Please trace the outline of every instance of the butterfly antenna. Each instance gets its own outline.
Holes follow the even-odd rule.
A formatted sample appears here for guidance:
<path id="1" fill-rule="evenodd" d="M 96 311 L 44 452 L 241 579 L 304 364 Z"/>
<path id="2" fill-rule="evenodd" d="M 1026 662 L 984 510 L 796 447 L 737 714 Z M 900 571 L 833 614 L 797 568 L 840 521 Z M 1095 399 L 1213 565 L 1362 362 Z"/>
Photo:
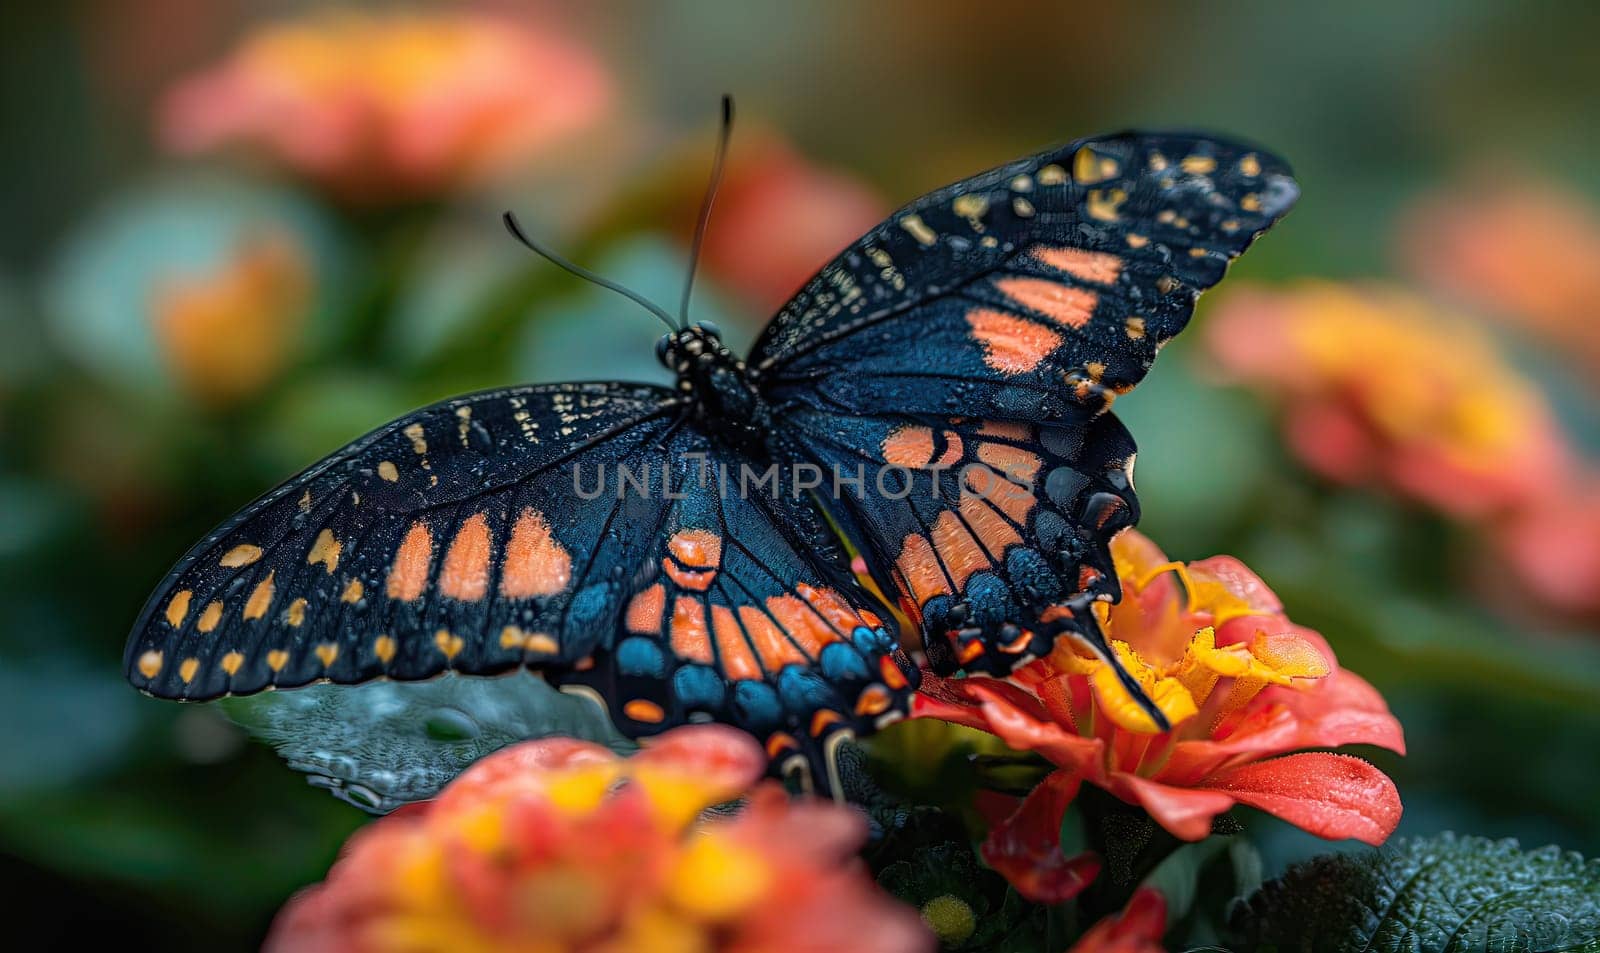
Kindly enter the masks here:
<path id="1" fill-rule="evenodd" d="M 722 178 L 731 135 L 733 119 L 733 101 L 730 95 L 724 94 L 721 101 L 722 113 L 720 135 L 709 184 L 700 209 L 691 245 L 687 275 L 680 304 L 680 320 L 685 328 L 688 323 L 688 312 L 696 270 L 712 210 L 714 199 Z"/>
<path id="2" fill-rule="evenodd" d="M 604 278 L 567 260 L 553 251 L 530 239 L 512 212 L 506 211 L 501 218 L 509 233 L 519 242 L 540 256 L 573 275 L 626 297 L 648 310 L 665 324 L 671 332 L 679 329 L 670 314 L 662 308 L 640 294 L 617 283 Z"/>

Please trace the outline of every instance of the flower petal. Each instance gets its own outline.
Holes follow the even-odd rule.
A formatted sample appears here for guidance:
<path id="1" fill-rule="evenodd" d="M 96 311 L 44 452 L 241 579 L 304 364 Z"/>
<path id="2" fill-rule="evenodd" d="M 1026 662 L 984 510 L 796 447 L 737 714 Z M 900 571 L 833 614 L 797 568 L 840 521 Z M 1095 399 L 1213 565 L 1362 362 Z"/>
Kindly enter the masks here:
<path id="1" fill-rule="evenodd" d="M 969 680 L 968 691 L 982 701 L 987 724 L 986 729 L 998 736 L 1010 746 L 1019 750 L 1037 751 L 1057 765 L 1079 771 L 1092 771 L 1099 761 L 1103 745 L 1101 741 L 1073 733 L 1029 710 L 1039 708 L 1038 703 L 1015 687 L 994 679 L 975 678 Z"/>
<path id="2" fill-rule="evenodd" d="M 1212 818 L 1233 807 L 1234 798 L 1219 791 L 1177 787 L 1120 772 L 1111 775 L 1110 790 L 1123 800 L 1143 806 L 1156 822 L 1175 836 L 1188 841 L 1200 840 L 1210 834 Z"/>
<path id="3" fill-rule="evenodd" d="M 1163 895 L 1150 887 L 1137 889 L 1122 913 L 1104 918 L 1087 931 L 1068 953 L 1165 953 L 1160 942 L 1166 928 L 1166 904 Z"/>
<path id="4" fill-rule="evenodd" d="M 986 863 L 1004 876 L 1025 898 L 1038 903 L 1060 903 L 1072 898 L 1086 888 L 1100 870 L 1100 858 L 1088 853 L 1068 858 L 1061 850 L 1060 833 L 1063 815 L 1078 791 L 1081 780 L 1076 774 L 1058 770 L 1045 778 L 1028 796 L 1014 814 L 992 830 L 981 846 L 981 855 Z"/>
<path id="5" fill-rule="evenodd" d="M 1369 744 L 1403 754 L 1406 750 L 1402 727 L 1389 710 L 1383 699 L 1371 685 L 1355 673 L 1340 668 L 1308 690 L 1270 689 L 1262 697 L 1291 711 L 1300 723 L 1300 735 L 1294 747 L 1337 747 L 1348 744 Z"/>
<path id="6" fill-rule="evenodd" d="M 1305 752 L 1229 769 L 1209 778 L 1203 787 L 1277 816 L 1309 832 L 1328 839 L 1354 838 L 1373 845 L 1382 844 L 1397 826 L 1403 809 L 1394 783 L 1373 765 L 1352 756 L 1321 752 Z"/>
<path id="7" fill-rule="evenodd" d="M 499 750 L 476 762 L 452 782 L 438 798 L 439 810 L 449 812 L 460 810 L 465 804 L 479 801 L 511 789 L 544 790 L 551 776 L 568 769 L 586 765 L 612 765 L 622 760 L 613 751 L 596 743 L 561 737 L 553 737 L 520 743 Z"/>

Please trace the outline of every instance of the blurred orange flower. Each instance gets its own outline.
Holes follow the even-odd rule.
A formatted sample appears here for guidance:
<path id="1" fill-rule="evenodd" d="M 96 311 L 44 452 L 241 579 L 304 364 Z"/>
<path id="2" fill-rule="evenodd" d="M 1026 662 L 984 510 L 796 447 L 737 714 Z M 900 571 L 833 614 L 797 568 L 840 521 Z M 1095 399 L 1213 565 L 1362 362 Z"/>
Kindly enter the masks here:
<path id="1" fill-rule="evenodd" d="M 622 951 L 925 951 L 933 942 L 916 913 L 879 893 L 853 854 L 866 835 L 864 819 L 848 808 L 816 801 L 791 801 L 773 781 L 753 786 L 765 767 L 764 752 L 745 734 L 719 726 L 692 726 L 664 733 L 633 758 L 622 759 L 599 745 L 562 738 L 527 742 L 492 755 L 468 770 L 431 803 L 393 814 L 355 835 L 325 882 L 298 895 L 279 916 L 267 943 L 268 950 L 321 951 Z M 748 801 L 739 813 L 701 817 L 706 809 L 747 793 Z"/>
<path id="2" fill-rule="evenodd" d="M 1600 366 L 1600 323 L 1591 319 L 1600 309 L 1600 211 L 1586 196 L 1548 184 L 1484 173 L 1419 202 L 1406 217 L 1401 229 L 1401 253 L 1411 269 L 1441 292 L 1461 302 L 1477 305 L 1496 317 L 1521 324 L 1593 366 Z"/>
<path id="3" fill-rule="evenodd" d="M 1285 291 L 1235 290 L 1216 307 L 1205 328 L 1210 351 L 1225 375 L 1274 397 L 1285 407 L 1287 440 L 1296 454 L 1311 468 L 1329 479 L 1344 483 L 1376 482 L 1458 517 L 1482 517 L 1521 504 L 1567 478 L 1571 464 L 1568 446 L 1539 391 L 1501 358 L 1490 341 L 1458 317 L 1440 313 L 1421 300 L 1393 288 L 1307 283 Z"/>
<path id="4" fill-rule="evenodd" d="M 1123 912 L 1100 920 L 1070 948 L 1069 953 L 1165 953 L 1161 941 L 1166 929 L 1166 902 L 1160 892 L 1150 888 L 1141 888 L 1134 893 Z"/>
<path id="5" fill-rule="evenodd" d="M 858 179 L 813 164 L 784 141 L 768 133 L 735 143 L 716 201 L 716 211 L 703 248 L 704 265 L 724 285 L 745 295 L 752 304 L 774 312 L 833 256 L 884 218 L 889 208 L 874 191 Z"/>
<path id="6" fill-rule="evenodd" d="M 282 370 L 292 355 L 311 304 L 313 281 L 309 265 L 299 247 L 283 233 L 267 232 L 243 239 L 233 255 L 208 275 L 158 278 L 151 292 L 150 316 L 164 357 L 183 389 L 202 402 L 214 406 L 227 406 L 256 394 Z"/>
<path id="7" fill-rule="evenodd" d="M 604 111 L 611 97 L 611 80 L 591 52 L 549 32 L 482 15 L 455 12 L 373 15 L 343 11 L 317 14 L 255 30 L 222 63 L 180 82 L 163 101 L 159 126 L 165 146 L 180 153 L 206 152 L 231 144 L 248 145 L 347 200 L 368 202 L 433 196 L 523 162 L 542 147 L 590 124 Z"/>
<path id="8" fill-rule="evenodd" d="M 1372 765 L 1353 756 L 1296 750 L 1365 743 L 1404 752 L 1401 728 L 1375 690 L 1357 675 L 1339 668 L 1321 635 L 1291 622 L 1267 585 L 1235 558 L 1218 557 L 1187 564 L 1170 561 L 1151 541 L 1131 529 L 1116 537 L 1111 548 L 1125 597 L 1116 605 L 1096 603 L 1097 615 L 1119 658 L 1173 725 L 1162 733 L 1103 662 L 1079 656 L 1069 640 L 1062 640 L 1052 655 L 1020 669 L 1009 678 L 925 679 L 913 712 L 993 732 L 1014 749 L 1037 751 L 1058 766 L 988 837 L 981 849 L 985 859 L 1031 899 L 1056 901 L 1080 891 L 1094 875 L 1093 858 L 1064 859 L 1058 840 L 1062 814 L 1085 780 L 1143 808 L 1163 827 L 1185 841 L 1206 837 L 1214 817 L 1239 804 L 1257 807 L 1319 836 L 1382 843 L 1396 827 L 1402 809 L 1394 784 Z"/>

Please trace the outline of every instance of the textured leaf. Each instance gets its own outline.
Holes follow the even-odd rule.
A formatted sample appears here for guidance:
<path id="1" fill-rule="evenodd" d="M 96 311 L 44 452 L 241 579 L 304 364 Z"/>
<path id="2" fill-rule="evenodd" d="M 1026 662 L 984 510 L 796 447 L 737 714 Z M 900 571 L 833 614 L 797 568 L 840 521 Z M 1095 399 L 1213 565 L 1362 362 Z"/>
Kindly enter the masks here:
<path id="1" fill-rule="evenodd" d="M 386 812 L 410 802 L 429 798 L 473 762 L 508 743 L 560 734 L 595 741 L 622 750 L 632 747 L 590 700 L 556 692 L 537 677 L 520 673 L 498 678 L 443 677 L 429 681 L 408 683 L 381 681 L 355 686 L 315 685 L 224 702 L 230 716 L 257 737 L 273 745 L 293 769 L 307 773 L 312 784 L 329 788 L 336 796 L 369 811 Z"/>
<path id="2" fill-rule="evenodd" d="M 1409 953 L 1556 953 L 1560 951 L 1600 951 L 1600 862 L 1552 847 L 1523 852 L 1514 840 L 1497 841 L 1446 834 L 1437 838 L 1400 841 L 1383 850 L 1361 854 L 1326 855 L 1290 869 L 1284 876 L 1267 884 L 1235 908 L 1230 922 L 1242 948 L 1325 953 L 1405 951 Z"/>

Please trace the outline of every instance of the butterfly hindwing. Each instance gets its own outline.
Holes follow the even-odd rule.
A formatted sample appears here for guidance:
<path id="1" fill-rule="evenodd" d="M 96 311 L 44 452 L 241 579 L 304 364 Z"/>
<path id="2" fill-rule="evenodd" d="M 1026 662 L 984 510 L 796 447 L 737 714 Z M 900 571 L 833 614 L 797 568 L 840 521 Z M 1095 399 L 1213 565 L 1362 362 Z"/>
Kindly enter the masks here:
<path id="1" fill-rule="evenodd" d="M 796 423 L 815 438 L 808 449 L 819 465 L 832 471 L 884 474 L 881 484 L 864 493 L 844 492 L 833 499 L 841 523 L 863 542 L 863 555 L 885 591 L 898 594 L 903 610 L 925 632 L 924 647 L 937 670 L 962 668 L 1006 674 L 1020 662 L 1048 653 L 1058 630 L 1079 630 L 1062 600 L 1079 593 L 1114 598 L 1120 596 L 1116 574 L 1102 541 L 1138 520 L 1138 502 L 1132 487 L 1133 441 L 1117 419 L 1109 412 L 1082 424 L 1040 424 L 967 418 L 845 417 L 806 410 Z"/>

